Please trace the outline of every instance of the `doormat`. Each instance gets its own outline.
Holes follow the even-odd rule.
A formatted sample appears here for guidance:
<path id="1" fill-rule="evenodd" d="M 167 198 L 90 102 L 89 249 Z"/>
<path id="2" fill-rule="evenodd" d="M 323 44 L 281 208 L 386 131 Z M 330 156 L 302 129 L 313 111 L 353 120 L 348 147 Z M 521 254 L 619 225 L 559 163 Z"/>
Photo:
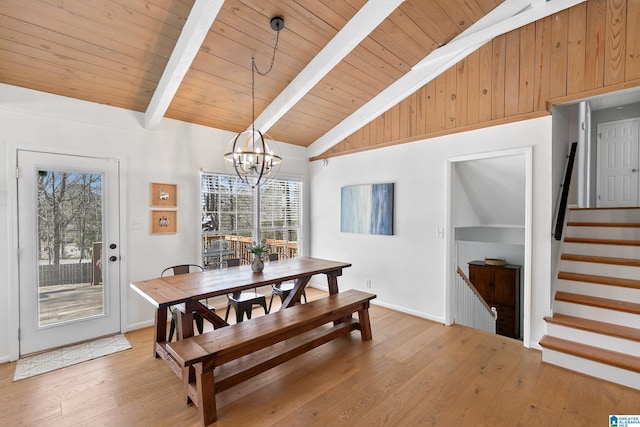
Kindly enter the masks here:
<path id="1" fill-rule="evenodd" d="M 62 368 L 132 348 L 126 337 L 121 334 L 102 338 L 92 341 L 74 345 L 22 358 L 17 361 L 16 368 L 14 373 L 13 382 Z"/>

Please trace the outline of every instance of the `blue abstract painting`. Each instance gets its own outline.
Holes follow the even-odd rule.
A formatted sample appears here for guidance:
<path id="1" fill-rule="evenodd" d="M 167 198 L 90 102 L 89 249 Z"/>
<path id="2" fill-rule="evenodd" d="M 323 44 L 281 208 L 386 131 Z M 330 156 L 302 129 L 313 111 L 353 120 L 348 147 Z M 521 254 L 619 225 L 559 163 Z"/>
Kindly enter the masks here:
<path id="1" fill-rule="evenodd" d="M 386 183 L 382 184 L 374 184 L 341 187 L 341 232 L 359 233 L 385 235 L 393 235 L 393 219 L 394 187 L 394 183 Z"/>

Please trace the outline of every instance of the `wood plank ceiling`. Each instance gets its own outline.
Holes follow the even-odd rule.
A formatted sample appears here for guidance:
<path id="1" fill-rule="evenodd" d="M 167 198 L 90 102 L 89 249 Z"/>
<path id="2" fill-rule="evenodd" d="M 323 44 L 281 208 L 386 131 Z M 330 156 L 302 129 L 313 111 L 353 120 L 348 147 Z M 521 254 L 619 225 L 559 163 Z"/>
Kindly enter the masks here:
<path id="1" fill-rule="evenodd" d="M 2 0 L 0 11 L 0 82 L 141 112 L 147 112 L 186 22 L 199 17 L 189 16 L 195 0 Z M 236 132 L 244 130 L 251 124 L 251 57 L 255 56 L 258 69 L 269 68 L 275 36 L 269 25 L 271 17 L 282 16 L 286 27 L 281 33 L 273 70 L 265 77 L 256 75 L 255 93 L 256 118 L 260 115 L 308 66 L 368 3 L 364 0 L 226 0 L 222 4 L 177 89 L 163 113 L 165 117 Z M 403 77 L 435 50 L 446 45 L 501 4 L 504 0 L 396 0 L 398 4 L 340 60 L 307 91 L 300 92 L 300 98 L 276 117 L 266 133 L 273 139 L 308 147 Z M 538 0 L 505 0 L 519 11 L 531 4 L 545 4 Z M 386 108 L 396 105 L 400 100 L 388 98 Z M 372 119 L 363 118 L 360 127 Z M 333 144 L 349 135 L 340 135 Z"/>

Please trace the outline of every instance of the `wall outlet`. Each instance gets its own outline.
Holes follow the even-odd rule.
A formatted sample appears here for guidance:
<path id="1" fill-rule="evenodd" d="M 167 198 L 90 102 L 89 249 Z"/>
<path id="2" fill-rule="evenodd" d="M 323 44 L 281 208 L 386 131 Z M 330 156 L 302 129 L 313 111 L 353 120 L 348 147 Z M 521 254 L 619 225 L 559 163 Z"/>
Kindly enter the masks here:
<path id="1" fill-rule="evenodd" d="M 365 282 L 366 288 L 370 289 L 372 285 L 372 283 L 371 279 L 367 279 Z"/>

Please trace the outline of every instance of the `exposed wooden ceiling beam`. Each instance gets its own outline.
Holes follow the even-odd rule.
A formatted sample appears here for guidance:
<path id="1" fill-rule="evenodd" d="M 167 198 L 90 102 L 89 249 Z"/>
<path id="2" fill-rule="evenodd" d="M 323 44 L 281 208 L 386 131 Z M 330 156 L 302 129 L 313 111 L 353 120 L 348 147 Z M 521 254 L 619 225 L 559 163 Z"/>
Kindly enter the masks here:
<path id="1" fill-rule="evenodd" d="M 309 63 L 267 107 L 255 120 L 254 127 L 265 133 L 281 118 L 323 78 L 393 12 L 404 0 L 369 0 L 320 52 Z"/>
<path id="2" fill-rule="evenodd" d="M 370 122 L 429 82 L 490 40 L 508 32 L 581 3 L 587 0 L 551 0 L 546 2 L 537 0 L 506 0 L 506 1 L 450 42 L 432 52 L 406 74 L 321 137 L 309 146 L 308 152 L 309 158 L 318 156 Z"/>
<path id="3" fill-rule="evenodd" d="M 148 129 L 156 128 L 165 114 L 176 92 L 193 61 L 225 0 L 195 0 L 194 4 L 156 89 L 144 115 L 144 126 Z"/>

